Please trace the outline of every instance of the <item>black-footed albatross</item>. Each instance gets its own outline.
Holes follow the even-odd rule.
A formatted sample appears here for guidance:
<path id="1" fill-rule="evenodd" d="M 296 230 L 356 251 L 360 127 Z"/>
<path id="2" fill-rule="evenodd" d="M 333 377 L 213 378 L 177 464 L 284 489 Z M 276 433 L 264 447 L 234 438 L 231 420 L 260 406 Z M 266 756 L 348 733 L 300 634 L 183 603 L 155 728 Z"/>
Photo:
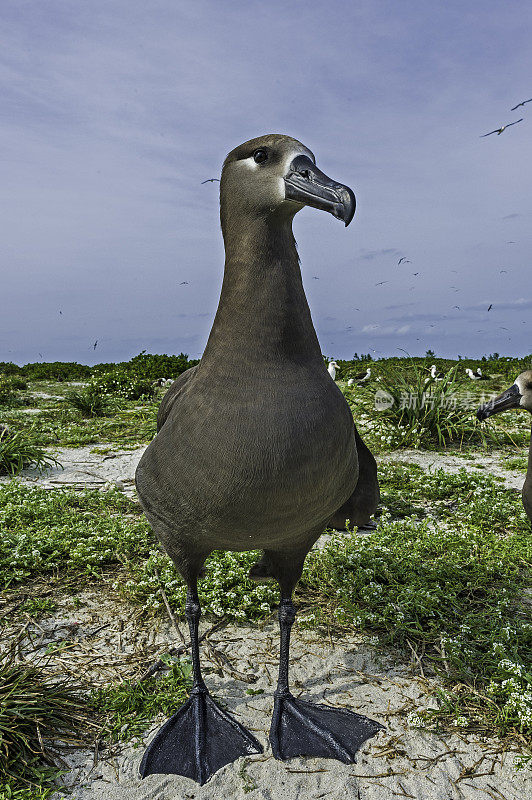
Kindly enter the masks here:
<path id="1" fill-rule="evenodd" d="M 491 416 L 509 409 L 524 409 L 532 413 L 532 369 L 519 374 L 512 386 L 492 400 L 480 406 L 477 412 L 477 418 L 482 421 Z M 522 499 L 524 508 L 528 518 L 532 523 L 532 429 L 531 431 L 527 472 L 522 491 Z"/>
<path id="2" fill-rule="evenodd" d="M 292 226 L 293 217 L 305 204 L 330 212 L 348 226 L 356 210 L 353 190 L 332 180 L 317 168 L 312 152 L 292 137 L 271 134 L 248 141 L 230 152 L 223 165 L 220 190 L 221 223 L 226 255 L 224 277 L 218 309 L 201 362 L 181 375 L 164 397 L 158 415 L 158 432 L 141 459 L 136 472 L 136 486 L 147 519 L 188 586 L 185 611 L 191 633 L 193 684 L 190 698 L 158 732 L 143 756 L 140 775 L 174 772 L 203 783 L 221 767 L 239 757 L 263 751 L 256 739 L 212 699 L 201 675 L 198 640 L 200 605 L 197 585 L 205 560 L 215 550 L 263 550 L 262 557 L 249 573 L 255 578 L 275 577 L 280 586 L 280 667 L 269 739 L 275 758 L 286 759 L 301 755 L 331 757 L 351 764 L 359 746 L 381 728 L 380 724 L 352 712 L 296 699 L 289 691 L 288 675 L 290 630 L 296 616 L 292 596 L 308 552 L 335 514 L 353 517 L 359 487 L 365 506 L 371 484 L 375 495 L 376 474 L 365 475 L 361 464 L 374 468 L 375 461 L 357 433 L 349 407 L 325 367 L 304 291 Z"/>

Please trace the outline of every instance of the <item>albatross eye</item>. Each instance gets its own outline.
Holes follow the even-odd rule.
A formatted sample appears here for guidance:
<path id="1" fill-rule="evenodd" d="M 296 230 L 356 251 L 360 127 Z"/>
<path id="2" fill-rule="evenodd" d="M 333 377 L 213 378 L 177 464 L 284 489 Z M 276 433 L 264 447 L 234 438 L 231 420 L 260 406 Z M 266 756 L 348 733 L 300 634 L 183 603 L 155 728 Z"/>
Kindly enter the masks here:
<path id="1" fill-rule="evenodd" d="M 261 163 L 265 162 L 268 158 L 268 153 L 263 149 L 258 149 L 253 153 L 253 157 L 256 163 Z"/>

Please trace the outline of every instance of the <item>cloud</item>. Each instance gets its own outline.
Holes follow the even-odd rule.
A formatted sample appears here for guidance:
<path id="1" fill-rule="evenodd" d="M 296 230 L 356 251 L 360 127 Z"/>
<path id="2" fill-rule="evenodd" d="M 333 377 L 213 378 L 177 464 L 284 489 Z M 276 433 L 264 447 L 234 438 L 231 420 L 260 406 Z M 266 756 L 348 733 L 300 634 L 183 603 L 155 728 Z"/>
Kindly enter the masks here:
<path id="1" fill-rule="evenodd" d="M 396 334 L 404 334 L 410 331 L 411 325 L 391 326 L 387 325 L 383 326 L 376 324 L 370 324 L 363 327 L 361 331 L 363 333 L 371 333 L 377 336 L 386 336 Z"/>
<path id="2" fill-rule="evenodd" d="M 492 305 L 491 311 L 512 310 L 526 310 L 532 308 L 532 299 L 519 298 L 519 299 L 507 301 L 491 301 L 486 300 L 480 303 L 474 305 L 466 306 L 464 309 L 474 311 L 487 311 L 488 307 Z"/>
<path id="3" fill-rule="evenodd" d="M 387 256 L 392 256 L 399 255 L 400 251 L 394 248 L 388 248 L 384 249 L 374 250 L 362 252 L 359 257 L 362 260 L 373 260 L 380 257 Z"/>

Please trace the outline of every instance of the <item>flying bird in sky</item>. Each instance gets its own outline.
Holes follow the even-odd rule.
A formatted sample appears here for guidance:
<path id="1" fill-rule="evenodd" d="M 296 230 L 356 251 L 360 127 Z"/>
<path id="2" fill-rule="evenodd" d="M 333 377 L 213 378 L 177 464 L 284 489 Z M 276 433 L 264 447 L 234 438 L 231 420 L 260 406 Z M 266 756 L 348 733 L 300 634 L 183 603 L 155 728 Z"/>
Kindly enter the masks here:
<path id="1" fill-rule="evenodd" d="M 412 262 L 405 257 L 401 257 L 399 261 L 398 260 L 398 265 L 400 265 L 402 263 L 410 263 Z"/>
<path id="2" fill-rule="evenodd" d="M 519 123 L 519 122 L 523 121 L 523 118 L 508 124 L 502 126 L 498 129 L 496 129 L 486 134 L 480 136 L 479 138 L 483 138 L 492 134 L 497 133 L 497 135 L 500 135 L 506 128 Z"/>
<path id="3" fill-rule="evenodd" d="M 207 183 L 208 182 L 215 182 L 215 181 L 219 182 L 221 180 L 216 178 L 212 178 L 201 182 L 202 185 Z"/>
<path id="4" fill-rule="evenodd" d="M 453 308 L 455 308 L 459 310 L 460 310 L 460 307 L 457 305 L 453 306 Z"/>
<path id="5" fill-rule="evenodd" d="M 487 310 L 488 312 L 492 309 L 493 305 L 494 304 L 490 304 Z"/>
<path id="6" fill-rule="evenodd" d="M 511 109 L 509 110 L 513 111 L 520 107 L 525 105 L 527 103 L 532 102 L 532 98 L 528 99 L 519 103 Z"/>
<path id="7" fill-rule="evenodd" d="M 189 282 L 187 281 L 183 281 L 178 285 L 188 285 Z"/>
<path id="8" fill-rule="evenodd" d="M 96 340 L 93 345 L 93 350 L 95 350 L 97 346 L 98 342 L 98 340 Z"/>
<path id="9" fill-rule="evenodd" d="M 390 281 L 382 281 L 375 284 L 375 286 L 377 286 L 385 284 L 389 282 Z"/>

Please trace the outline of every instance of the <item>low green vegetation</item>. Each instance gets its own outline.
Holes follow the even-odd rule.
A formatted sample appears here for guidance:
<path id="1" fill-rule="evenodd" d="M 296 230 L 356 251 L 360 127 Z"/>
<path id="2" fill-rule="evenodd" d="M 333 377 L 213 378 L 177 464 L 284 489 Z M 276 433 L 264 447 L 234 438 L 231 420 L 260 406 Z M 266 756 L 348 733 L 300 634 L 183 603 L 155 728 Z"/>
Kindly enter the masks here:
<path id="1" fill-rule="evenodd" d="M 144 681 L 128 682 L 92 691 L 89 702 L 100 720 L 100 735 L 113 742 L 128 740 L 143 733 L 159 712 L 169 717 L 187 698 L 191 683 L 191 666 L 190 661 L 168 657 L 167 662 L 169 669 L 163 677 L 151 677 Z"/>
<path id="2" fill-rule="evenodd" d="M 4 413 L 1 418 L 14 430 L 31 433 L 37 443 L 42 446 L 55 447 L 76 447 L 92 444 L 107 444 L 111 442 L 116 446 L 127 447 L 149 443 L 156 431 L 157 402 L 143 403 L 140 407 L 132 402 L 116 400 L 112 415 L 101 417 L 83 417 L 79 410 L 65 407 L 63 403 L 46 406 L 37 416 L 37 424 L 33 415 L 28 415 L 14 411 Z"/>
<path id="3" fill-rule="evenodd" d="M 95 379 L 91 387 L 94 392 L 101 396 L 117 396 L 129 400 L 152 399 L 156 392 L 152 379 L 144 378 L 115 370 L 107 373 Z"/>
<path id="4" fill-rule="evenodd" d="M 382 642 L 414 650 L 422 664 L 441 675 L 448 689 L 438 714 L 441 722 L 449 721 L 450 702 L 471 729 L 497 731 L 502 735 L 531 736 L 529 668 L 532 658 L 532 627 L 529 608 L 523 601 L 532 559 L 532 534 L 517 491 L 504 489 L 499 480 L 487 474 L 425 472 L 416 466 L 390 463 L 381 467 L 383 511 L 378 530 L 362 538 L 352 534 L 337 535 L 321 550 L 311 551 L 298 590 L 298 602 L 304 607 L 299 623 L 308 626 L 332 625 L 340 629 L 365 631 Z M 0 487 L 1 522 L 5 532 L 0 545 L 0 577 L 11 587 L 37 574 L 88 575 L 95 579 L 111 568 L 120 570 L 115 590 L 153 614 L 162 607 L 161 587 L 178 614 L 184 608 L 185 588 L 169 559 L 158 547 L 137 505 L 119 493 L 47 491 L 13 484 Z M 258 553 L 214 553 L 207 562 L 207 572 L 200 589 L 204 614 L 241 621 L 266 619 L 275 611 L 279 594 L 274 582 L 255 585 L 246 576 Z"/>
<path id="5" fill-rule="evenodd" d="M 0 373 L 0 409 L 3 410 L 7 408 L 20 407 L 27 405 L 28 401 L 27 397 L 19 392 L 27 388 L 27 382 L 19 376 L 13 375 L 4 375 Z"/>
<path id="6" fill-rule="evenodd" d="M 414 518 L 393 521 L 385 511 L 379 530 L 367 537 L 338 537 L 320 553 L 310 554 L 299 593 L 311 602 L 306 624 L 326 623 L 333 619 L 346 628 L 356 627 L 377 634 L 379 643 L 395 643 L 415 652 L 420 661 L 437 672 L 452 689 L 449 694 L 469 728 L 532 736 L 532 697 L 528 667 L 532 659 L 532 627 L 529 608 L 522 599 L 530 580 L 529 570 L 532 559 L 532 536 L 516 492 L 505 492 L 492 481 L 463 473 L 452 477 L 440 471 L 425 481 L 423 474 L 400 467 L 398 474 L 392 467 L 392 484 L 397 481 L 427 506 L 427 517 L 421 521 Z M 519 673 L 512 704 L 499 702 L 508 690 L 509 669 Z M 453 724 L 447 700 L 436 716 Z M 385 492 L 390 485 L 384 480 Z"/>
<path id="7" fill-rule="evenodd" d="M 526 471 L 528 464 L 528 456 L 529 455 L 525 456 L 505 458 L 501 460 L 501 465 L 507 469 L 516 470 Z"/>
<path id="8" fill-rule="evenodd" d="M 42 669 L 28 664 L 15 663 L 9 656 L 0 663 L 0 800 L 45 800 L 53 790 L 54 780 L 60 773 L 60 756 L 66 747 L 92 744 L 95 739 L 103 740 L 103 744 L 131 739 L 143 733 L 158 713 L 169 715 L 186 700 L 190 687 L 191 666 L 188 660 L 168 656 L 166 660 L 167 670 L 162 676 L 151 677 L 144 681 L 126 682 L 87 692 L 82 686 L 73 687 L 70 683 L 52 678 Z"/>
<path id="9" fill-rule="evenodd" d="M 37 575 L 57 573 L 67 575 L 75 574 L 99 576 L 103 568 L 111 564 L 126 564 L 130 559 L 145 558 L 148 550 L 149 529 L 138 506 L 117 491 L 104 492 L 88 491 L 79 494 L 73 491 L 50 491 L 26 486 L 13 482 L 0 486 L 0 525 L 2 532 L 0 539 L 0 581 L 4 588 L 16 585 Z"/>

